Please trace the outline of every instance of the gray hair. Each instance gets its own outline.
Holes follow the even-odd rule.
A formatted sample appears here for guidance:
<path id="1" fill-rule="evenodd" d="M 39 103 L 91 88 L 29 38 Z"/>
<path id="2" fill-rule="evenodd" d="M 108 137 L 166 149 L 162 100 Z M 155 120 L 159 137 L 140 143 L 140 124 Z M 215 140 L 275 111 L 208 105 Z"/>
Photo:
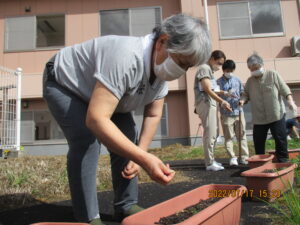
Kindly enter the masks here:
<path id="1" fill-rule="evenodd" d="M 253 66 L 260 66 L 260 67 L 264 65 L 263 59 L 256 53 L 252 54 L 252 55 L 248 57 L 247 62 L 248 67 Z"/>
<path id="2" fill-rule="evenodd" d="M 153 30 L 156 39 L 162 34 L 167 34 L 169 37 L 167 44 L 167 51 L 171 53 L 175 53 L 184 55 L 191 56 L 192 64 L 193 66 L 197 66 L 207 62 L 210 56 L 211 52 L 211 44 L 210 35 L 206 23 L 199 19 L 183 14 L 177 14 L 169 17 L 164 20 L 161 25 L 157 26 Z"/>

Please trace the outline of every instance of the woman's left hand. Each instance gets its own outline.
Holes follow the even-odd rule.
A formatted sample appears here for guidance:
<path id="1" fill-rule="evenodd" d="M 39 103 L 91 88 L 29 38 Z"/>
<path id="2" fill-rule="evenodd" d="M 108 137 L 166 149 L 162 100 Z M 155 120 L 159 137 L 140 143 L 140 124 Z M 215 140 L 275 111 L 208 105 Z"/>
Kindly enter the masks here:
<path id="1" fill-rule="evenodd" d="M 138 175 L 138 174 L 140 170 L 140 166 L 132 161 L 129 161 L 125 168 L 124 168 L 122 172 L 122 176 L 127 179 L 131 179 Z"/>

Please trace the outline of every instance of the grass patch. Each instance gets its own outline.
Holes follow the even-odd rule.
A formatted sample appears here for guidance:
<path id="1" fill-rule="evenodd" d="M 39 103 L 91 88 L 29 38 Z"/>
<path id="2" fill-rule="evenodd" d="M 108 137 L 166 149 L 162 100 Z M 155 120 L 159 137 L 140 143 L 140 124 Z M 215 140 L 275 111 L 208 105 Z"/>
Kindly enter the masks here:
<path id="1" fill-rule="evenodd" d="M 292 140 L 288 140 L 288 149 L 296 149 L 300 148 L 300 140 L 298 139 L 290 139 Z M 272 139 L 268 140 L 266 142 L 266 150 L 274 150 L 275 148 L 275 141 Z"/>
<path id="2" fill-rule="evenodd" d="M 273 203 L 269 203 L 273 208 L 277 210 L 280 214 L 272 217 L 274 225 L 280 224 L 289 225 L 299 225 L 300 223 L 300 157 L 299 155 L 296 159 L 290 160 L 293 162 L 297 164 L 298 166 L 295 170 L 295 183 L 292 187 L 289 183 L 288 185 L 290 186 L 290 190 L 282 194 L 282 197 L 278 199 Z"/>
<path id="3" fill-rule="evenodd" d="M 66 200 L 70 199 L 70 195 L 66 167 L 66 156 L 25 156 L 23 157 L 0 160 L 0 212 L 5 210 L 34 205 L 40 202 L 47 202 L 47 203 Z M 108 155 L 101 155 L 99 161 L 99 165 L 97 173 L 97 190 L 100 191 L 112 190 L 112 185 L 110 163 L 110 159 Z M 189 178 L 183 175 L 183 172 L 177 171 L 175 177 L 172 182 L 184 182 L 189 181 Z M 139 178 L 140 183 L 144 183 L 153 182 L 146 173 L 142 169 Z"/>
<path id="4" fill-rule="evenodd" d="M 23 157 L 0 160 L 0 211 L 36 204 L 41 201 L 51 203 L 49 202 L 61 201 L 70 199 L 68 181 L 66 167 L 66 156 L 23 156 Z M 204 159 L 204 152 L 202 146 L 190 147 L 192 146 L 183 146 L 179 144 L 175 144 L 162 148 L 150 149 L 149 152 L 153 153 L 164 161 L 182 160 L 191 159 Z M 110 159 L 108 155 L 101 155 L 99 161 L 99 165 L 97 173 L 97 190 L 100 191 L 112 190 L 111 172 L 110 165 Z M 215 147 L 215 158 L 229 158 L 223 144 Z M 176 175 L 172 182 L 174 183 L 181 182 L 189 182 L 192 178 L 187 177 L 182 171 L 176 171 Z M 145 171 L 142 170 L 139 176 L 140 183 L 154 182 L 148 176 Z M 290 140 L 288 145 L 294 148 L 300 148 L 300 141 L 296 140 Z M 256 154 L 254 152 L 253 142 L 248 143 L 250 155 Z M 267 140 L 267 149 L 274 149 L 273 144 L 274 140 Z M 238 146 L 236 143 L 234 147 L 236 154 L 238 154 Z M 299 175 L 299 166 L 297 172 Z"/>

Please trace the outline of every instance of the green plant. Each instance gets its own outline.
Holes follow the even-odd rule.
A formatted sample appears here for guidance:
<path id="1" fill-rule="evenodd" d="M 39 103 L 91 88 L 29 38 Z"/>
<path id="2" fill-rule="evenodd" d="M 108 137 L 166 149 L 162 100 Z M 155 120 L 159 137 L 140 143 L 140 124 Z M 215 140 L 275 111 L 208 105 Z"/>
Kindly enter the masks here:
<path id="1" fill-rule="evenodd" d="M 278 201 L 277 201 L 270 205 L 275 208 L 279 212 L 284 215 L 285 219 L 289 222 L 289 224 L 295 225 L 299 225 L 300 223 L 300 199 L 298 194 L 297 194 L 295 189 L 291 186 L 290 191 L 282 194 L 282 198 Z"/>
<path id="2" fill-rule="evenodd" d="M 11 186 L 16 187 L 20 187 L 26 183 L 30 181 L 30 175 L 26 172 L 22 171 L 21 173 L 17 174 L 16 174 L 9 172 L 7 173 L 7 177 Z"/>
<path id="3" fill-rule="evenodd" d="M 299 154 L 296 158 L 291 160 L 292 162 L 297 164 L 297 166 L 296 170 L 299 170 L 300 168 L 300 156 Z"/>
<path id="4" fill-rule="evenodd" d="M 284 218 L 280 217 L 273 218 L 278 222 L 280 222 L 280 221 L 277 220 L 282 220 L 281 222 L 282 222 L 286 225 L 299 225 L 300 223 L 300 199 L 299 190 L 298 188 L 294 188 L 289 182 L 288 184 L 284 184 L 288 186 L 289 186 L 289 191 L 287 192 L 282 193 L 282 196 L 273 203 L 268 202 L 262 199 L 260 199 L 260 200 L 265 202 L 275 209 L 284 216 Z M 298 176 L 296 172 L 295 174 L 296 182 L 299 181 L 299 174 Z M 299 162 L 300 162 L 299 157 L 298 158 Z"/>
<path id="5" fill-rule="evenodd" d="M 300 148 L 300 140 L 298 139 L 290 139 L 292 140 L 288 140 L 288 149 L 293 149 Z M 266 150 L 271 150 L 275 149 L 275 143 L 273 139 L 270 139 L 266 141 Z"/>

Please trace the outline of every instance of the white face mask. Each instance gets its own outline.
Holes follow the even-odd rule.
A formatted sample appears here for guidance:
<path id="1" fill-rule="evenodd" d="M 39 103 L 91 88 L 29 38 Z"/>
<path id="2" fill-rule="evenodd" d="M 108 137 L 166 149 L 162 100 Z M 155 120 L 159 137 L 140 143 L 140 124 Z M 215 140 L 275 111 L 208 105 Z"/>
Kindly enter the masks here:
<path id="1" fill-rule="evenodd" d="M 220 69 L 219 66 L 215 65 L 213 65 L 212 68 L 213 72 L 215 72 L 219 70 Z"/>
<path id="2" fill-rule="evenodd" d="M 233 73 L 229 72 L 231 73 L 224 73 L 224 76 L 228 79 L 230 79 L 233 75 Z"/>
<path id="3" fill-rule="evenodd" d="M 154 71 L 155 75 L 161 79 L 161 80 L 170 81 L 177 79 L 186 73 L 186 71 L 182 68 L 175 62 L 174 61 L 168 53 L 168 56 L 161 64 L 157 65 L 156 63 L 157 53 L 156 53 L 154 65 Z"/>
<path id="4" fill-rule="evenodd" d="M 260 69 L 256 70 L 251 72 L 251 75 L 257 77 L 262 76 L 264 73 L 264 68 L 261 67 Z"/>

